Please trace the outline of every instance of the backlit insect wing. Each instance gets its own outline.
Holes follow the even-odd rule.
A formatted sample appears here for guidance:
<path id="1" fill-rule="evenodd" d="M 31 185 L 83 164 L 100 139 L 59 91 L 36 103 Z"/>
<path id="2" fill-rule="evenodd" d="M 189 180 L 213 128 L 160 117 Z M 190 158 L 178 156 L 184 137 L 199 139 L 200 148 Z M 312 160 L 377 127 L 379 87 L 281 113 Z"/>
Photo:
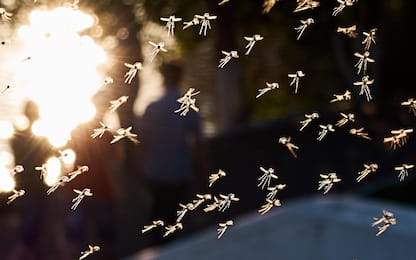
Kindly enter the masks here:
<path id="1" fill-rule="evenodd" d="M 233 221 L 231 220 L 229 220 L 224 223 L 219 223 L 219 225 L 217 230 L 218 234 L 217 239 L 220 239 L 225 232 L 229 226 L 233 225 Z"/>
<path id="2" fill-rule="evenodd" d="M 260 169 L 263 173 L 263 175 L 258 178 L 259 183 L 258 183 L 257 187 L 259 187 L 263 190 L 265 187 L 269 187 L 270 185 L 271 179 L 278 179 L 278 176 L 274 174 L 274 169 L 272 168 L 266 169 L 262 167 L 260 167 Z"/>
<path id="3" fill-rule="evenodd" d="M 114 112 L 123 104 L 127 102 L 129 97 L 127 96 L 122 96 L 120 97 L 116 100 L 111 100 L 110 103 L 110 112 Z"/>
<path id="4" fill-rule="evenodd" d="M 396 148 L 401 146 L 400 143 L 401 143 L 400 138 L 399 138 L 395 136 L 390 136 L 392 137 L 388 137 L 384 138 L 383 142 L 386 143 L 390 143 L 390 145 L 393 150 L 396 149 Z"/>
<path id="5" fill-rule="evenodd" d="M 326 179 L 319 181 L 318 190 L 324 189 L 324 193 L 322 194 L 324 194 L 328 193 L 331 188 L 332 188 L 333 184 L 329 179 Z M 322 175 L 321 176 L 322 178 Z"/>
<path id="6" fill-rule="evenodd" d="M 201 24 L 200 31 L 199 30 L 199 35 L 201 35 L 206 36 L 208 28 L 209 29 L 211 29 L 210 20 L 213 20 L 217 18 L 218 17 L 214 15 L 210 15 L 209 13 L 205 13 L 202 15 L 195 15 L 196 18 L 198 18 Z"/>
<path id="7" fill-rule="evenodd" d="M 404 178 L 408 176 L 408 170 L 414 168 L 414 165 L 410 164 L 403 164 L 400 166 L 396 166 L 394 169 L 394 170 L 399 171 L 398 178 L 399 178 L 401 182 L 402 180 L 403 182 Z"/>
<path id="8" fill-rule="evenodd" d="M 189 88 L 187 92 L 181 97 L 177 99 L 177 103 L 178 102 L 181 104 L 179 108 L 173 112 L 178 113 L 180 112 L 180 116 L 186 116 L 190 109 L 192 109 L 196 112 L 199 112 L 199 108 L 196 105 L 196 98 L 194 98 L 192 97 L 200 93 L 200 91 L 194 92 L 196 90 L 193 88 Z"/>
<path id="9" fill-rule="evenodd" d="M 406 101 L 404 101 L 400 104 L 403 106 L 408 106 L 409 108 L 409 113 L 412 112 L 416 117 L 416 100 L 412 99 L 414 98 L 410 98 Z"/>
<path id="10" fill-rule="evenodd" d="M 183 227 L 182 223 L 177 223 L 174 225 L 170 225 L 166 227 L 165 226 L 166 231 L 164 235 L 162 236 L 165 237 L 175 232 L 175 231 L 183 229 Z"/>
<path id="11" fill-rule="evenodd" d="M 175 21 L 176 22 L 182 21 L 182 18 L 178 18 L 173 15 L 167 18 L 161 17 L 160 20 L 166 22 L 165 28 L 166 28 L 168 32 L 168 36 L 174 36 Z"/>
<path id="12" fill-rule="evenodd" d="M 131 141 L 136 144 L 141 142 L 137 139 L 137 134 L 130 133 L 132 128 L 131 126 L 125 129 L 123 128 L 119 128 L 116 132 L 116 135 L 113 136 L 113 140 L 109 143 L 112 144 L 126 137 Z"/>
<path id="13" fill-rule="evenodd" d="M 364 169 L 362 171 L 358 172 L 358 177 L 356 178 L 357 182 L 359 182 L 365 178 L 368 174 L 372 172 L 376 172 L 378 168 L 378 164 L 372 163 L 374 164 L 364 164 Z"/>
<path id="14" fill-rule="evenodd" d="M 11 13 L 6 11 L 6 9 L 2 8 L 0 8 L 0 15 L 1 19 L 3 22 L 7 22 L 11 21 L 11 17 L 14 15 Z"/>
<path id="15" fill-rule="evenodd" d="M 13 194 L 9 196 L 8 195 L 8 199 L 7 204 L 11 204 L 13 201 L 22 196 L 26 193 L 25 192 L 22 188 L 22 190 L 15 190 L 15 189 L 11 192 L 13 192 Z"/>
<path id="16" fill-rule="evenodd" d="M 76 178 L 79 175 L 83 173 L 88 171 L 89 169 L 89 167 L 87 166 L 79 166 L 76 170 L 71 172 L 67 175 L 69 178 L 67 182 L 69 182 Z"/>
<path id="17" fill-rule="evenodd" d="M 330 99 L 330 103 L 334 103 L 335 102 L 351 100 L 351 92 L 348 90 L 346 90 L 344 94 L 340 95 L 335 94 L 333 95 L 335 98 L 331 100 Z"/>
<path id="18" fill-rule="evenodd" d="M 368 102 L 371 100 L 372 100 L 371 92 L 369 86 L 370 85 L 374 83 L 374 79 L 371 79 L 371 81 L 367 75 L 366 75 L 362 77 L 361 81 L 354 82 L 353 84 L 360 87 L 360 90 L 359 95 L 364 95 L 364 93 Z"/>
<path id="19" fill-rule="evenodd" d="M 268 199 L 266 199 L 266 204 L 262 205 L 260 209 L 257 211 L 262 215 L 263 215 L 268 212 L 274 207 L 280 207 L 281 205 L 281 204 L 280 200 L 276 199 L 272 200 Z"/>
<path id="20" fill-rule="evenodd" d="M 220 200 L 215 196 L 214 197 L 214 202 L 210 204 L 209 204 L 202 210 L 205 212 L 213 211 L 214 210 L 219 207 Z"/>
<path id="21" fill-rule="evenodd" d="M 269 91 L 274 89 L 278 89 L 279 88 L 279 84 L 277 83 L 270 83 L 266 82 L 266 86 L 268 87 L 264 88 L 258 89 L 259 94 L 255 97 L 258 98 L 263 95 Z"/>
<path id="22" fill-rule="evenodd" d="M 209 177 L 209 187 L 211 187 L 219 178 L 224 177 L 226 176 L 226 172 L 220 169 L 219 169 L 217 173 L 215 174 L 211 174 Z"/>
<path id="23" fill-rule="evenodd" d="M 290 74 L 288 74 L 288 77 L 293 79 L 292 80 L 289 85 L 291 85 L 289 86 L 295 85 L 295 94 L 297 94 L 299 83 L 300 78 L 304 77 L 305 76 L 307 75 L 302 71 L 296 71 L 296 73 Z"/>
<path id="24" fill-rule="evenodd" d="M 157 55 L 160 51 L 167 52 L 167 49 L 164 48 L 165 44 L 164 42 L 160 42 L 157 44 L 151 41 L 148 41 L 148 43 L 154 47 L 151 52 L 150 59 L 151 62 L 153 62 L 153 61 Z"/>
<path id="25" fill-rule="evenodd" d="M 92 196 L 91 190 L 88 188 L 86 188 L 81 191 L 76 189 L 73 189 L 74 192 L 78 194 L 73 200 L 72 198 L 72 202 L 74 202 L 73 206 L 70 208 L 73 210 L 75 210 L 85 196 Z"/>
<path id="26" fill-rule="evenodd" d="M 270 11 L 273 7 L 278 1 L 279 0 L 263 0 L 263 14 L 265 13 L 269 13 Z"/>
<path id="27" fill-rule="evenodd" d="M 40 166 L 36 166 L 35 169 L 36 170 L 40 171 L 40 179 L 42 179 L 46 177 L 48 173 L 48 171 L 47 164 L 43 164 Z"/>
<path id="28" fill-rule="evenodd" d="M 348 6 L 352 6 L 354 3 L 358 1 L 359 0 L 338 0 L 336 1 L 340 4 L 334 8 L 332 14 L 332 16 L 337 16 L 344 8 Z"/>
<path id="29" fill-rule="evenodd" d="M 24 171 L 24 167 L 21 165 L 17 165 L 12 169 L 11 173 L 13 176 L 17 174 L 22 173 Z"/>
<path id="30" fill-rule="evenodd" d="M 260 34 L 256 34 L 251 37 L 249 37 L 245 36 L 244 39 L 250 42 L 244 47 L 248 50 L 245 53 L 245 55 L 249 55 L 249 54 L 254 46 L 256 42 L 265 39 Z"/>
<path id="31" fill-rule="evenodd" d="M 196 194 L 197 198 L 192 201 L 193 206 L 191 210 L 195 210 L 198 207 L 203 203 L 208 200 L 211 200 L 212 199 L 212 195 L 210 194 L 203 194 L 205 195 Z"/>
<path id="32" fill-rule="evenodd" d="M 363 34 L 365 37 L 363 41 L 361 43 L 365 45 L 364 49 L 366 50 L 369 50 L 372 42 L 373 43 L 376 44 L 376 40 L 375 42 L 377 28 L 373 28 L 368 32 L 363 32 Z"/>
<path id="33" fill-rule="evenodd" d="M 366 74 L 368 61 L 369 62 L 372 63 L 376 61 L 370 57 L 370 52 L 368 51 L 366 51 L 362 54 L 361 54 L 357 52 L 354 53 L 354 57 L 355 56 L 359 58 L 358 62 L 353 66 L 356 67 L 357 67 L 357 74 L 360 74 L 361 70 L 364 74 Z"/>
<path id="34" fill-rule="evenodd" d="M 194 25 L 196 25 L 200 23 L 200 21 L 196 16 L 195 14 L 194 17 L 191 21 L 185 22 L 184 23 L 183 30 L 184 30 Z"/>
<path id="35" fill-rule="evenodd" d="M 230 1 L 231 0 L 222 0 L 222 1 L 218 3 L 218 5 L 222 5 Z"/>
<path id="36" fill-rule="evenodd" d="M 142 63 L 140 62 L 135 62 L 134 64 L 124 63 L 124 64 L 128 69 L 129 67 L 129 71 L 124 75 L 125 79 L 124 83 L 126 83 L 130 84 L 132 80 L 133 80 L 136 75 L 138 71 L 142 69 Z"/>
<path id="37" fill-rule="evenodd" d="M 358 136 L 368 140 L 372 140 L 371 139 L 368 135 L 368 133 L 363 132 L 364 130 L 364 128 L 361 128 L 357 129 L 353 128 L 349 130 L 349 132 L 350 134 Z"/>
<path id="38" fill-rule="evenodd" d="M 155 220 L 157 221 L 152 221 L 152 224 L 150 225 L 145 225 L 143 229 L 142 228 L 141 233 L 144 233 L 150 231 L 150 230 L 159 226 L 164 226 L 164 222 L 161 220 Z"/>
<path id="39" fill-rule="evenodd" d="M 278 89 L 279 87 L 279 83 L 274 82 L 272 83 L 266 82 L 266 86 L 271 89 Z"/>
<path id="40" fill-rule="evenodd" d="M 100 249 L 100 247 L 98 246 L 93 246 L 89 245 L 88 248 L 89 246 L 88 250 L 81 252 L 81 257 L 80 255 L 79 260 L 85 259 L 88 256 L 95 252 L 99 251 Z"/>
<path id="41" fill-rule="evenodd" d="M 47 191 L 47 195 L 49 195 L 55 191 L 60 187 L 65 185 L 65 182 L 66 184 L 69 180 L 69 177 L 64 175 L 65 176 L 61 176 L 54 185 L 51 186 Z"/>
<path id="42" fill-rule="evenodd" d="M 124 134 L 127 138 L 128 139 L 134 143 L 135 144 L 141 143 L 140 142 L 137 138 L 138 135 L 133 133 L 131 133 L 132 126 L 131 128 L 131 126 L 126 129 L 125 128 L 125 132 Z"/>
<path id="43" fill-rule="evenodd" d="M 337 127 L 340 127 L 344 125 L 349 122 L 354 122 L 355 120 L 355 115 L 350 113 L 349 114 L 345 114 L 341 112 L 340 114 L 342 117 L 336 124 Z"/>
<path id="44" fill-rule="evenodd" d="M 191 203 L 186 204 L 186 205 L 179 203 L 179 205 L 181 208 L 181 209 L 177 211 L 177 218 L 176 223 L 181 222 L 182 218 L 184 217 L 186 213 L 194 208 L 194 205 Z"/>
<path id="45" fill-rule="evenodd" d="M 293 10 L 294 14 L 296 12 L 304 11 L 310 9 L 312 10 L 320 5 L 320 2 L 311 0 L 297 0 L 298 4 L 294 11 Z"/>
<path id="46" fill-rule="evenodd" d="M 104 134 L 105 132 L 110 130 L 111 128 L 110 126 L 106 125 L 102 122 L 99 122 L 101 126 L 100 128 L 93 129 L 93 134 L 91 134 L 91 137 L 94 138 L 98 137 L 101 138 Z"/>
<path id="47" fill-rule="evenodd" d="M 331 173 L 327 174 L 320 174 L 320 177 L 323 179 L 319 181 L 318 186 L 318 190 L 319 190 L 323 189 L 324 191 L 323 195 L 324 194 L 328 193 L 331 188 L 332 188 L 334 183 L 340 182 L 342 180 L 335 174 L 337 173 Z"/>
<path id="48" fill-rule="evenodd" d="M 295 39 L 299 40 L 306 28 L 310 25 L 314 23 L 314 19 L 313 18 L 309 18 L 306 20 L 300 20 L 301 24 L 302 25 L 298 25 L 300 26 L 294 28 L 298 34 L 297 38 Z"/>
<path id="49" fill-rule="evenodd" d="M 267 187 L 267 189 L 269 192 L 266 196 L 266 198 L 270 200 L 274 200 L 276 196 L 278 191 L 283 190 L 286 186 L 286 184 L 278 184 L 272 187 Z"/>
<path id="50" fill-rule="evenodd" d="M 408 134 L 412 133 L 413 131 L 413 129 L 399 129 L 397 130 L 391 130 L 391 135 L 392 133 L 396 140 L 398 140 L 398 145 L 399 147 L 404 145 L 407 141 L 409 137 Z"/>
<path id="51" fill-rule="evenodd" d="M 338 6 L 334 7 L 332 14 L 332 16 L 337 16 L 346 6 L 346 5 L 345 1 L 341 0 L 337 0 L 337 1 L 339 4 Z"/>
<path id="52" fill-rule="evenodd" d="M 331 124 L 326 124 L 328 125 L 319 125 L 319 126 L 321 129 L 321 131 L 319 131 L 317 140 L 319 141 L 323 141 L 321 140 L 326 136 L 328 132 L 335 132 L 335 130 Z"/>
<path id="53" fill-rule="evenodd" d="M 376 236 L 378 236 L 385 232 L 391 225 L 395 225 L 397 222 L 396 218 L 394 218 L 394 214 L 393 213 L 386 210 L 383 210 L 383 214 L 382 216 L 377 218 L 373 218 L 374 220 L 374 221 L 371 226 L 373 227 L 377 227 L 378 231 L 376 234 Z"/>
<path id="54" fill-rule="evenodd" d="M 278 142 L 286 146 L 290 152 L 293 156 L 295 158 L 297 158 L 297 156 L 294 150 L 296 149 L 297 150 L 300 148 L 292 143 L 291 142 L 291 137 L 280 137 Z"/>
<path id="55" fill-rule="evenodd" d="M 222 68 L 233 58 L 239 58 L 238 52 L 236 51 L 232 51 L 228 52 L 224 51 L 220 51 L 225 55 L 225 57 L 221 59 L 219 63 L 218 68 Z"/>
<path id="56" fill-rule="evenodd" d="M 230 207 L 232 201 L 239 201 L 240 199 L 234 196 L 236 195 L 232 193 L 227 194 L 229 195 L 224 195 L 220 194 L 220 196 L 222 199 L 218 201 L 218 211 L 223 212 Z"/>
<path id="57" fill-rule="evenodd" d="M 352 25 L 354 26 L 346 27 L 339 27 L 337 28 L 337 32 L 343 33 L 344 34 L 351 38 L 356 38 L 358 34 L 356 32 L 356 25 Z"/>
<path id="58" fill-rule="evenodd" d="M 305 114 L 305 118 L 306 118 L 305 120 L 301 120 L 300 122 L 301 126 L 300 131 L 301 131 L 307 126 L 315 119 L 319 118 L 319 114 L 315 112 L 316 113 L 309 114 Z"/>

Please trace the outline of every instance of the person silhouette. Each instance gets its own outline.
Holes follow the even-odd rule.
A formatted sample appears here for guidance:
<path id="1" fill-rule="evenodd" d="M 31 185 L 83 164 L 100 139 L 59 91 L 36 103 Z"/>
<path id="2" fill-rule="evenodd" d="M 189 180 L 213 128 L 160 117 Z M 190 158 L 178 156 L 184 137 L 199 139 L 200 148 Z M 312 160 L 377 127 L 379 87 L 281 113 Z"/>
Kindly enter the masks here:
<path id="1" fill-rule="evenodd" d="M 160 71 L 163 77 L 164 95 L 157 100 L 149 105 L 138 122 L 138 132 L 141 143 L 140 147 L 142 156 L 141 160 L 143 178 L 150 193 L 152 203 L 151 206 L 151 216 L 152 220 L 161 219 L 169 225 L 175 223 L 178 204 L 186 201 L 189 190 L 189 186 L 193 177 L 192 168 L 192 150 L 201 140 L 201 121 L 199 116 L 195 111 L 191 111 L 185 116 L 181 116 L 174 112 L 180 105 L 177 101 L 181 96 L 179 90 L 182 73 L 182 69 L 179 62 L 174 61 L 162 64 Z M 158 245 L 168 240 L 163 239 L 163 229 L 160 232 L 154 231 L 151 239 L 153 245 Z"/>
<path id="2" fill-rule="evenodd" d="M 53 150 L 47 139 L 43 137 L 37 136 L 32 132 L 32 126 L 35 121 L 39 119 L 39 113 L 38 108 L 35 102 L 29 100 L 25 103 L 23 113 L 29 122 L 25 129 L 16 131 L 10 142 L 16 165 L 21 165 L 25 168 L 24 172 L 15 176 L 16 187 L 25 190 L 26 195 L 21 198 L 14 203 L 20 219 L 20 224 L 18 234 L 18 240 L 15 246 L 11 251 L 10 259 L 36 259 L 40 257 L 41 253 L 37 248 L 37 243 L 39 240 L 46 208 L 46 186 L 43 184 L 38 172 L 34 168 L 41 165 L 53 154 Z"/>

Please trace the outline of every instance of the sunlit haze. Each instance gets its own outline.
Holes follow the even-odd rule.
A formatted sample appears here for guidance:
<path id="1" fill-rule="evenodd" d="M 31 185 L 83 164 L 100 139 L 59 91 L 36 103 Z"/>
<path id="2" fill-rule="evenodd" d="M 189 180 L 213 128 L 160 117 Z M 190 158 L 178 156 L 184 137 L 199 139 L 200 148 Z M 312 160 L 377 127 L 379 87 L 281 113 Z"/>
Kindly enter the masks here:
<path id="1" fill-rule="evenodd" d="M 0 164 L 0 192 L 8 192 L 12 191 L 15 187 L 15 182 L 13 178 L 10 174 L 9 169 L 7 169 L 4 165 Z"/>
<path id="2" fill-rule="evenodd" d="M 50 186 L 54 185 L 57 181 L 61 174 L 61 165 L 62 167 L 60 160 L 56 157 L 52 157 L 46 162 L 46 166 L 48 170 L 46 175 L 44 181 L 46 185 Z"/>

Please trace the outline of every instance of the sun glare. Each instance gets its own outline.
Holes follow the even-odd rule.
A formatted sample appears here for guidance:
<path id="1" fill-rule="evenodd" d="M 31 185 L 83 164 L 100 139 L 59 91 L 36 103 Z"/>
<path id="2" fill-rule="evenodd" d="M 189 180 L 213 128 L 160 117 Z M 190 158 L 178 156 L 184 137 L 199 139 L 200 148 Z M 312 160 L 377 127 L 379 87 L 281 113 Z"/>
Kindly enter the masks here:
<path id="1" fill-rule="evenodd" d="M 10 175 L 9 171 L 4 165 L 0 165 L 0 192 L 8 192 L 12 191 L 15 187 L 15 182 L 11 175 Z"/>
<path id="2" fill-rule="evenodd" d="M 62 166 L 60 160 L 56 157 L 52 157 L 46 161 L 46 166 L 48 170 L 46 175 L 44 179 L 45 184 L 49 186 L 53 186 L 58 180 L 61 174 L 61 168 Z"/>
<path id="3" fill-rule="evenodd" d="M 105 62 L 106 56 L 103 49 L 95 43 L 91 37 L 79 34 L 83 30 L 94 25 L 94 20 L 92 16 L 70 8 L 57 8 L 53 10 L 34 10 L 29 17 L 30 24 L 22 26 L 18 29 L 18 34 L 23 46 L 21 53 L 22 58 L 16 66 L 17 71 L 15 81 L 22 85 L 26 96 L 36 102 L 39 107 L 40 119 L 32 128 L 35 134 L 47 137 L 51 144 L 57 147 L 65 146 L 66 142 L 70 139 L 70 133 L 78 124 L 88 121 L 95 115 L 96 111 L 91 99 L 101 86 L 103 76 L 99 72 L 97 67 Z"/>
<path id="4" fill-rule="evenodd" d="M 65 167 L 72 166 L 76 159 L 76 155 L 74 151 L 71 149 L 66 149 L 62 151 L 61 150 L 61 155 L 60 157 Z"/>
<path id="5" fill-rule="evenodd" d="M 0 120 L 0 139 L 8 139 L 12 137 L 14 133 L 14 129 L 12 124 L 8 121 L 4 120 Z"/>

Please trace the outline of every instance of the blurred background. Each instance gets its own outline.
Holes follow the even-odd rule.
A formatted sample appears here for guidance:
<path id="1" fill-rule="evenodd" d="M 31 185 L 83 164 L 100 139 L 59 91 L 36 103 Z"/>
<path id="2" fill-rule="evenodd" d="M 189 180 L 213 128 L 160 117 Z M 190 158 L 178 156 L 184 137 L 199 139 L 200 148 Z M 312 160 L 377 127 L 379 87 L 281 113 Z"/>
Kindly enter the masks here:
<path id="1" fill-rule="evenodd" d="M 288 185 L 279 195 L 283 207 L 272 210 L 277 212 L 298 199 L 324 196 L 317 190 L 320 173 L 336 172 L 341 179 L 329 192 L 333 195 L 350 195 L 413 207 L 415 202 L 415 179 L 411 169 L 404 181 L 400 181 L 394 168 L 404 163 L 413 164 L 415 159 L 415 144 L 412 134 L 404 146 L 394 150 L 382 140 L 394 129 L 412 129 L 416 118 L 402 103 L 415 95 L 412 79 L 415 55 L 411 34 L 416 2 L 410 0 L 358 1 L 335 16 L 331 15 L 337 1 L 320 1 L 319 8 L 293 13 L 298 3 L 293 0 L 279 0 L 269 12 L 263 12 L 263 0 L 243 1 L 232 0 L 220 6 L 216 0 L 147 1 L 141 0 L 63 1 L 1 0 L 0 5 L 10 16 L 1 12 L 0 31 L 0 195 L 0 259 L 55 259 L 59 257 L 71 259 L 87 249 L 89 244 L 99 244 L 102 251 L 93 254 L 90 259 L 123 259 L 155 245 L 149 234 L 141 234 L 140 230 L 152 221 L 150 211 L 153 201 L 142 173 L 143 146 L 124 140 L 110 145 L 111 136 L 108 132 L 100 139 L 89 138 L 100 120 L 114 129 L 130 127 L 141 139 L 139 123 L 147 107 L 163 95 L 163 80 L 158 68 L 166 61 L 181 60 L 183 75 L 180 92 L 193 88 L 201 93 L 195 97 L 202 125 L 203 164 L 195 158 L 188 200 L 192 201 L 196 193 L 226 194 L 234 193 L 241 199 L 223 213 L 190 212 L 183 221 L 184 229 L 174 234 L 167 244 L 196 234 L 208 228 L 214 230 L 219 222 L 255 214 L 264 203 L 265 193 L 257 187 L 261 167 L 274 168 L 279 178 L 278 182 Z M 373 99 L 369 103 L 353 83 L 362 79 L 357 73 L 355 52 L 363 53 L 363 33 L 377 27 L 375 43 L 370 47 L 370 55 L 376 62 L 369 63 L 367 74 L 376 81 L 370 87 Z M 77 183 L 60 188 L 47 197 L 46 190 L 57 182 L 59 178 L 83 165 L 88 165 L 91 171 Z M 355 114 L 356 120 L 317 141 L 320 124 L 335 124 L 341 117 L 340 112 Z M 183 23 L 207 12 L 216 17 L 205 37 L 199 34 L 200 24 L 182 30 Z M 95 195 L 84 199 L 76 211 L 70 209 L 74 195 L 72 189 L 82 189 L 88 183 Z M 138 62 L 144 64 L 130 85 L 125 82 L 126 64 Z M 293 143 L 300 147 L 295 159 L 278 140 L 281 136 L 291 136 Z M 359 183 L 355 181 L 358 172 L 370 163 L 378 163 L 379 169 Z M 162 18 L 172 15 L 183 19 L 176 24 L 174 37 L 169 37 Z M 287 75 L 299 70 L 305 72 L 296 95 Z M 238 50 L 239 58 L 233 59 L 221 69 L 218 64 L 223 55 L 221 51 Z M 149 57 L 153 47 L 149 42 L 164 42 L 168 52 L 161 52 L 152 63 Z M 259 34 L 265 38 L 257 42 L 249 55 L 244 55 L 247 42 L 243 37 Z M 294 28 L 310 16 L 315 20 L 297 41 Z M 221 168 L 228 174 L 208 189 L 208 176 Z M 348 27 L 356 24 L 357 38 L 351 38 L 337 32 L 337 26 Z M 314 111 L 321 116 L 300 132 L 300 121 Z M 258 89 L 266 87 L 266 82 L 278 82 L 281 86 L 256 99 Z M 129 100 L 114 113 L 109 112 L 110 102 L 126 95 Z M 364 128 L 372 140 L 362 139 L 347 132 L 351 128 Z M 330 103 L 335 94 L 342 94 L 347 90 L 351 91 L 352 100 Z M 8 197 L 24 187 L 26 195 L 7 205 Z M 49 167 L 48 174 L 40 180 L 40 171 L 33 170 L 44 163 Z M 14 174 L 14 166 L 24 165 L 25 172 Z M 27 109 L 28 99 L 38 107 Z M 95 200 L 97 205 L 87 205 L 89 201 Z"/>

